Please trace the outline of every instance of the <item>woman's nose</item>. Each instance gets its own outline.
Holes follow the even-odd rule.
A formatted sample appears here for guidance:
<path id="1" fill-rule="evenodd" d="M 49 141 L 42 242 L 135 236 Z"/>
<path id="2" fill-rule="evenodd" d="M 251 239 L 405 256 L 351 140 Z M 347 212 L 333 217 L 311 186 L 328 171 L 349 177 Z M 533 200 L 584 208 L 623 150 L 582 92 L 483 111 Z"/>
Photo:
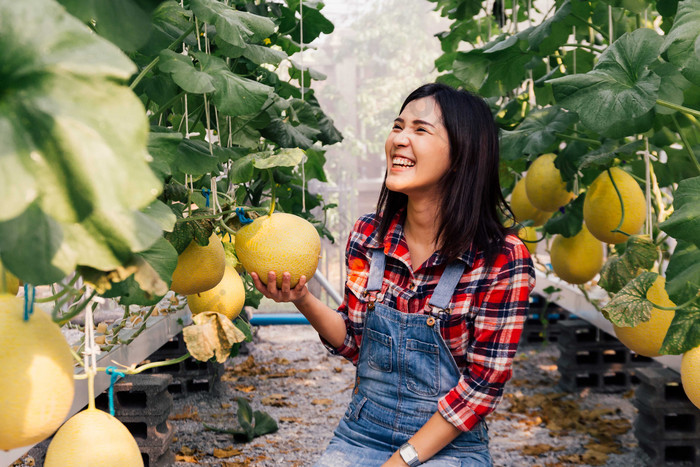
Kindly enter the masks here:
<path id="1" fill-rule="evenodd" d="M 409 140 L 408 136 L 406 134 L 405 130 L 403 130 L 397 133 L 396 133 L 393 139 L 393 143 L 397 146 L 404 146 L 408 144 Z"/>

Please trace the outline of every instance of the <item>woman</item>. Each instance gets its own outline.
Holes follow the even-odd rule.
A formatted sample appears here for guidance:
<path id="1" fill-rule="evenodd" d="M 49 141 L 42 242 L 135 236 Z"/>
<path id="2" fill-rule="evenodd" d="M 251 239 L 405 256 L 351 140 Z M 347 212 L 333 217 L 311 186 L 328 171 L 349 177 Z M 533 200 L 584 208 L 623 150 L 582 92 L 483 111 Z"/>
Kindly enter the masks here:
<path id="1" fill-rule="evenodd" d="M 318 466 L 400 466 L 411 465 L 460 466 L 491 465 L 485 416 L 493 410 L 502 396 L 504 384 L 512 375 L 511 366 L 527 311 L 529 294 L 534 286 L 534 270 L 527 249 L 519 239 L 504 228 L 499 215 L 509 211 L 500 192 L 497 130 L 486 102 L 472 94 L 440 84 L 426 84 L 408 95 L 385 143 L 387 170 L 376 213 L 359 218 L 347 242 L 347 279 L 344 302 L 336 312 L 309 293 L 303 277 L 295 288 L 290 290 L 288 273 L 284 273 L 282 289 L 277 289 L 274 272 L 269 273 L 267 287 L 253 274 L 257 289 L 274 301 L 291 301 L 305 315 L 330 350 L 351 360 L 358 368 L 352 400 Z"/>

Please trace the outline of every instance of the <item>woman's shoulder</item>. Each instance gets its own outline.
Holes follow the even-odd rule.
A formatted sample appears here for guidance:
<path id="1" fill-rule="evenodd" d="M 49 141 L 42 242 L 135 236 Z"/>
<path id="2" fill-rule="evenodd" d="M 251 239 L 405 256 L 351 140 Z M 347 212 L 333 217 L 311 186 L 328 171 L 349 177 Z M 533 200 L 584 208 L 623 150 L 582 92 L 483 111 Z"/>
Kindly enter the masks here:
<path id="1" fill-rule="evenodd" d="M 368 237 L 373 233 L 376 228 L 377 222 L 376 217 L 376 213 L 366 213 L 357 219 L 352 230 L 352 232 Z"/>
<path id="2" fill-rule="evenodd" d="M 514 233 L 509 233 L 504 238 L 499 256 L 503 258 L 504 262 L 508 263 L 514 261 L 530 259 L 530 254 L 524 242 Z"/>

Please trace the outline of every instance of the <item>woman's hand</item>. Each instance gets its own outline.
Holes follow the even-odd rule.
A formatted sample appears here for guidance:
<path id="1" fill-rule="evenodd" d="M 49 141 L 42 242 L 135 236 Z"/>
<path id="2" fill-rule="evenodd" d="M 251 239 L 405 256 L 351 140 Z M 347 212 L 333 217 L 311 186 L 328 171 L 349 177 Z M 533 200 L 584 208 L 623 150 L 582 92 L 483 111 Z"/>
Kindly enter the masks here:
<path id="1" fill-rule="evenodd" d="M 269 271 L 267 285 L 263 284 L 258 275 L 254 272 L 250 273 L 255 286 L 264 296 L 277 302 L 297 302 L 304 298 L 309 292 L 306 286 L 306 277 L 302 275 L 299 280 L 298 284 L 292 289 L 290 285 L 292 275 L 288 272 L 284 272 L 282 278 L 282 284 L 281 288 L 277 288 L 276 275 L 275 271 Z"/>

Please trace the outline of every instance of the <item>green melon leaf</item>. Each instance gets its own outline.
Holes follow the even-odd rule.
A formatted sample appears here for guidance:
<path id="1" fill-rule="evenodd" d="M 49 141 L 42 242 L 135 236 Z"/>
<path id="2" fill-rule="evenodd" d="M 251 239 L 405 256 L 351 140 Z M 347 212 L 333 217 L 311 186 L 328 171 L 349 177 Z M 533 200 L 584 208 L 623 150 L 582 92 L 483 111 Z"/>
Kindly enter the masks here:
<path id="1" fill-rule="evenodd" d="M 700 345 L 700 307 L 695 306 L 687 309 L 676 310 L 675 314 L 660 350 L 660 354 L 673 355 L 677 355 L 682 354 Z"/>
<path id="2" fill-rule="evenodd" d="M 142 103 L 124 83 L 136 70 L 134 64 L 115 46 L 97 35 L 57 4 L 46 0 L 0 3 L 0 82 L 4 83 L 0 101 L 0 132 L 3 142 L 0 173 L 14 170 L 12 183 L 0 188 L 0 192 L 13 188 L 21 193 L 8 195 L 14 207 L 0 206 L 1 254 L 21 279 L 36 285 L 55 282 L 81 265 L 107 270 L 117 269 L 136 252 L 148 249 L 163 233 L 157 221 L 141 211 L 152 203 L 162 190 L 162 184 L 147 165 L 151 157 L 147 151 L 148 123 Z M 17 190 L 17 180 L 24 184 Z"/>
<path id="3" fill-rule="evenodd" d="M 687 302 L 697 295 L 700 288 L 700 250 L 697 245 L 683 240 L 679 240 L 670 259 L 666 272 L 666 289 L 671 300 L 677 304 L 682 304 Z"/>
<path id="4" fill-rule="evenodd" d="M 665 37 L 661 51 L 665 53 L 671 63 L 677 66 L 685 78 L 696 85 L 700 85 L 700 0 L 685 0 L 678 3 L 678 9 L 672 27 Z"/>
<path id="5" fill-rule="evenodd" d="M 700 177 L 695 177 L 680 181 L 674 195 L 673 205 L 674 209 L 673 214 L 664 222 L 658 227 L 662 230 L 678 240 L 683 240 L 691 242 L 700 247 Z"/>
<path id="6" fill-rule="evenodd" d="M 657 99 L 661 78 L 649 70 L 649 65 L 657 59 L 663 38 L 650 29 L 639 29 L 622 36 L 600 56 L 599 61 L 594 69 L 586 74 L 570 75 L 550 80 L 557 103 L 563 107 L 578 113 L 583 124 L 597 133 L 610 134 L 610 128 L 646 116 L 653 108 Z M 631 134 L 638 129 L 645 131 L 649 122 L 641 119 L 636 126 L 624 127 L 622 131 Z M 607 118 L 599 118 L 603 114 Z"/>
<path id="7" fill-rule="evenodd" d="M 267 153 L 259 153 L 255 155 L 254 162 L 254 167 L 260 169 L 268 169 L 276 167 L 295 167 L 300 164 L 304 157 L 304 151 L 298 148 L 285 148 L 271 154 Z"/>
<path id="8" fill-rule="evenodd" d="M 192 10 L 199 19 L 215 26 L 217 34 L 228 43 L 238 47 L 245 47 L 248 42 L 258 42 L 270 36 L 275 30 L 276 26 L 271 19 L 235 9 L 215 0 L 192 0 L 190 4 Z"/>
<path id="9" fill-rule="evenodd" d="M 651 269 L 658 256 L 657 246 L 647 237 L 639 235 L 633 235 L 627 239 L 625 251 L 620 255 L 611 256 L 606 262 L 601 270 L 600 275 L 599 285 L 609 293 L 614 294 L 620 291 L 624 286 L 638 275 L 643 270 Z"/>
<path id="10" fill-rule="evenodd" d="M 643 272 L 628 283 L 618 292 L 612 298 L 601 310 L 606 319 L 618 326 L 627 327 L 633 327 L 642 322 L 648 321 L 651 316 L 652 305 L 650 301 L 646 299 L 646 294 L 658 276 L 658 274 L 653 272 Z"/>
<path id="11" fill-rule="evenodd" d="M 578 120 L 577 115 L 554 106 L 541 109 L 537 109 L 530 112 L 514 131 L 505 130 L 501 131 L 501 157 L 505 160 L 511 160 L 519 158 L 524 154 L 541 154 L 547 151 L 558 139 L 557 133 L 565 132 L 570 126 Z"/>
<path id="12" fill-rule="evenodd" d="M 215 90 L 212 77 L 208 74 L 204 72 L 196 70 L 190 58 L 186 56 L 167 49 L 160 52 L 160 59 L 158 63 L 158 69 L 166 73 L 170 73 L 174 82 L 187 92 L 197 94 L 209 93 Z"/>

